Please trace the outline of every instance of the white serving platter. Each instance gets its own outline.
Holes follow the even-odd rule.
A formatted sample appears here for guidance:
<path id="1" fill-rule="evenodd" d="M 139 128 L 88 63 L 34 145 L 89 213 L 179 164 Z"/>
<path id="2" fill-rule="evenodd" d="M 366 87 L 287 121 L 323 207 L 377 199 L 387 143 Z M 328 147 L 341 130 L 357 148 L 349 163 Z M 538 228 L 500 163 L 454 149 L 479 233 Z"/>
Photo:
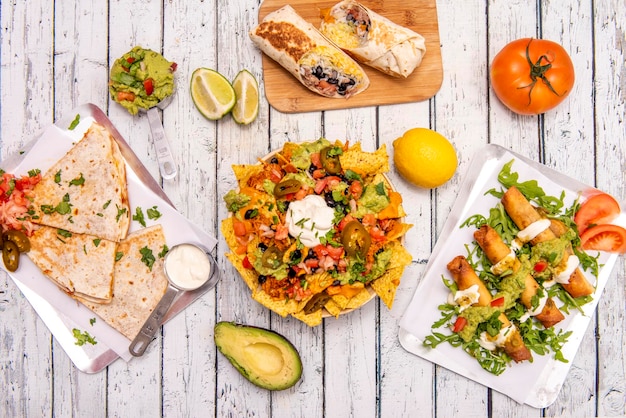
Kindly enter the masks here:
<path id="1" fill-rule="evenodd" d="M 600 269 L 597 278 L 587 272 L 585 276 L 595 287 L 592 301 L 583 306 L 583 312 L 571 310 L 564 320 L 554 328 L 573 332 L 561 350 L 568 363 L 555 360 L 551 354 L 540 356 L 533 352 L 534 362 L 511 363 L 501 375 L 496 376 L 482 369 L 476 360 L 459 348 L 443 342 L 433 349 L 423 345 L 424 338 L 432 333 L 431 325 L 440 318 L 439 305 L 445 303 L 449 292 L 442 282 L 442 275 L 451 280 L 446 268 L 447 263 L 458 255 L 468 255 L 465 246 L 472 244 L 474 228 L 470 227 L 460 228 L 461 224 L 475 213 L 488 217 L 490 209 L 498 203 L 498 199 L 486 192 L 493 188 L 500 190 L 505 189 L 496 179 L 504 164 L 514 160 L 511 171 L 519 173 L 519 182 L 535 179 L 547 195 L 558 196 L 565 192 L 565 204 L 567 208 L 581 195 L 597 192 L 594 188 L 492 143 L 477 153 L 469 168 L 463 185 L 437 242 L 420 283 L 400 322 L 399 338 L 403 347 L 410 352 L 506 395 L 518 402 L 537 408 L 547 407 L 557 398 L 612 270 L 618 258 L 618 254 L 600 253 L 598 261 Z M 614 223 L 626 227 L 626 215 L 623 211 Z"/>

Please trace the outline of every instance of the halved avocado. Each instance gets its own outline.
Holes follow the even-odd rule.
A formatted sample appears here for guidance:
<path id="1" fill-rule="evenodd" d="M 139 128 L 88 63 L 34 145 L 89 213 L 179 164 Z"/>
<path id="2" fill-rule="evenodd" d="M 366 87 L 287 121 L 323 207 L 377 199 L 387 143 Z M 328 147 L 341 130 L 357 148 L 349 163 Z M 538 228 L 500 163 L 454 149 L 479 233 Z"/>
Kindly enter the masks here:
<path id="1" fill-rule="evenodd" d="M 270 390 L 284 390 L 294 385 L 300 379 L 302 372 L 302 363 L 298 352 L 288 340 L 276 332 L 262 328 L 222 321 L 216 324 L 214 328 L 214 339 L 218 349 L 244 377 L 257 386 Z"/>

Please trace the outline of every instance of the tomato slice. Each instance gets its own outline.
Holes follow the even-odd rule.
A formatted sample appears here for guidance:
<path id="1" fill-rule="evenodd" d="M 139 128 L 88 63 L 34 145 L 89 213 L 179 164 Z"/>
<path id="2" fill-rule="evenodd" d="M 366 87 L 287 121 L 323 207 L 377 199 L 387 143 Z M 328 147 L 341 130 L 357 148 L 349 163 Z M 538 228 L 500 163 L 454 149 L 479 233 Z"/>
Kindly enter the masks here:
<path id="1" fill-rule="evenodd" d="M 605 193 L 601 193 L 592 196 L 582 203 L 574 218 L 574 220 L 578 228 L 579 234 L 583 234 L 590 226 L 609 223 L 620 214 L 620 207 L 617 201 L 611 196 Z"/>
<path id="2" fill-rule="evenodd" d="M 581 240 L 581 247 L 586 250 L 594 250 L 618 253 L 622 254 L 626 253 L 626 229 L 623 228 L 617 225 L 607 224 L 603 224 L 589 228 L 580 236 Z"/>
<path id="3" fill-rule="evenodd" d="M 502 297 L 498 297 L 498 298 L 491 301 L 490 304 L 493 307 L 500 307 L 504 306 L 504 304 L 505 300 L 503 296 Z"/>

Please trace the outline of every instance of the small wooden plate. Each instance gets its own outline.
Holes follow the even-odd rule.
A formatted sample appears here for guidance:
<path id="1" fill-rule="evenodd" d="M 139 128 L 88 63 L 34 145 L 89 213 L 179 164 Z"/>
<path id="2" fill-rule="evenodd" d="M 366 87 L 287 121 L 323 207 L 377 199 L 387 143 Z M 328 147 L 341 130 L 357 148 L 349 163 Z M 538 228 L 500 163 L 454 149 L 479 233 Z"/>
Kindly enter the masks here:
<path id="1" fill-rule="evenodd" d="M 340 99 L 326 98 L 310 91 L 277 63 L 263 54 L 263 77 L 266 97 L 271 106 L 284 113 L 293 113 L 406 103 L 426 100 L 435 95 L 440 88 L 443 80 L 443 72 L 437 14 L 436 0 L 362 0 L 362 4 L 381 15 L 422 35 L 426 41 L 426 53 L 420 66 L 406 79 L 394 78 L 365 65 L 362 66 L 370 79 L 370 85 L 367 90 L 348 99 Z M 321 10 L 332 7 L 339 0 L 293 0 L 288 3 L 283 0 L 265 0 L 261 6 L 259 12 L 259 22 L 269 13 L 289 3 L 305 20 L 319 28 Z"/>

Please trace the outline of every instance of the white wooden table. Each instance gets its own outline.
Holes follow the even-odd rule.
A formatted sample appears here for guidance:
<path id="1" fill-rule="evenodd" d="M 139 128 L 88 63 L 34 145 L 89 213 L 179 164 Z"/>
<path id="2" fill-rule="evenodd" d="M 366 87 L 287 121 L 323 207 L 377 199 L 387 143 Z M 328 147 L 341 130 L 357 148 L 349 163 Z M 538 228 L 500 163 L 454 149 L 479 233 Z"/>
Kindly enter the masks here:
<path id="1" fill-rule="evenodd" d="M 168 324 L 144 357 L 127 363 L 118 360 L 98 374 L 84 374 L 74 366 L 7 274 L 0 275 L 0 416 L 164 417 L 249 417 L 550 416 L 625 416 L 626 386 L 625 260 L 620 258 L 557 401 L 543 411 L 515 403 L 507 397 L 405 352 L 398 342 L 398 322 L 414 292 L 474 153 L 487 143 L 499 144 L 613 194 L 624 204 L 626 196 L 626 5 L 624 0 L 468 1 L 437 1 L 444 71 L 444 84 L 433 99 L 420 103 L 301 114 L 280 114 L 262 100 L 258 120 L 242 128 L 229 117 L 216 123 L 204 119 L 195 109 L 188 92 L 189 75 L 197 67 L 215 68 L 231 79 L 243 67 L 262 80 L 261 55 L 248 40 L 247 31 L 257 23 L 258 0 L 110 1 L 59 1 L 31 0 L 1 2 L 1 159 L 10 154 L 81 103 L 91 102 L 103 108 L 156 179 L 160 181 L 145 115 L 132 117 L 107 97 L 107 75 L 113 60 L 137 44 L 151 48 L 178 62 L 178 94 L 162 116 L 181 173 L 176 180 L 161 183 L 179 211 L 216 237 L 220 220 L 227 216 L 221 197 L 235 184 L 230 163 L 249 163 L 285 142 L 326 138 L 361 141 L 367 151 L 391 142 L 407 129 L 419 126 L 432 127 L 454 141 L 461 165 L 452 181 L 433 192 L 414 189 L 392 172 L 392 178 L 404 196 L 409 222 L 416 225 L 406 240 L 414 260 L 405 273 L 392 312 L 376 301 L 353 313 L 311 329 L 297 321 L 277 317 L 251 300 L 241 279 L 223 256 L 227 248 L 221 236 L 216 252 L 223 277 L 217 287 Z M 542 117 L 520 117 L 506 110 L 491 92 L 488 80 L 489 62 L 504 44 L 520 37 L 541 37 L 561 43 L 571 54 L 577 75 L 574 91 L 561 106 Z M 302 354 L 304 372 L 302 381 L 290 390 L 272 393 L 250 385 L 215 349 L 212 329 L 217 320 L 230 320 L 273 329 L 289 338 Z"/>

